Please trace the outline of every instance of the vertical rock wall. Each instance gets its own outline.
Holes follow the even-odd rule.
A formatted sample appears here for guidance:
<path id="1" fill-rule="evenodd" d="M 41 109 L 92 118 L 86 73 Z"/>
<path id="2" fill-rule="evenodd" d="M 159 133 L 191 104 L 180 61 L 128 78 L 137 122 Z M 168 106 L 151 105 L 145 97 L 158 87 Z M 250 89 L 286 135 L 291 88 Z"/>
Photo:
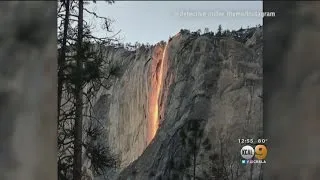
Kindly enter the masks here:
<path id="1" fill-rule="evenodd" d="M 235 41 L 229 38 L 219 40 L 206 36 L 184 35 L 178 34 L 168 44 L 167 50 L 166 71 L 160 99 L 161 113 L 160 127 L 154 139 L 141 156 L 120 174 L 119 179 L 190 179 L 195 173 L 197 177 L 208 179 L 228 177 L 230 179 L 257 179 L 261 177 L 260 170 L 260 165 L 244 166 L 239 163 L 239 152 L 241 146 L 238 142 L 238 138 L 254 138 L 261 137 L 262 123 L 262 101 L 261 97 L 262 91 L 262 32 L 260 27 L 246 45 Z M 196 150 L 191 149 L 195 144 Z"/>
<path id="2" fill-rule="evenodd" d="M 142 48 L 135 51 L 129 51 L 119 48 L 107 48 L 105 56 L 113 68 L 117 67 L 117 73 L 111 76 L 106 84 L 111 85 L 109 89 L 100 90 L 95 101 L 94 112 L 100 122 L 105 126 L 107 139 L 105 141 L 111 149 L 113 154 L 118 156 L 121 162 L 120 169 L 127 166 L 139 157 L 153 138 L 158 126 L 157 115 L 155 111 L 158 100 L 157 89 L 159 81 L 160 69 L 164 48 L 164 44 L 160 44 L 150 49 Z"/>
<path id="3" fill-rule="evenodd" d="M 114 152 L 120 156 L 122 172 L 118 178 L 143 180 L 160 178 L 165 179 L 176 179 L 191 178 L 195 173 L 197 177 L 209 179 L 227 177 L 231 179 L 257 179 L 261 176 L 259 165 L 245 166 L 239 164 L 239 153 L 241 146 L 238 142 L 238 138 L 256 138 L 261 136 L 262 122 L 262 28 L 257 28 L 253 36 L 244 44 L 230 38 L 218 39 L 209 35 L 179 34 L 170 39 L 165 48 L 164 43 L 151 48 L 140 48 L 136 51 L 129 52 L 123 49 L 107 48 L 106 56 L 111 64 L 120 68 L 119 72 L 109 79 L 110 90 L 100 90 L 96 103 L 98 116 L 106 127 L 106 142 Z M 156 106 L 159 106 L 158 119 L 154 118 Z M 153 139 L 152 137 L 156 129 L 158 131 Z M 160 93 L 156 92 L 160 84 Z M 193 144 L 197 147 L 192 151 Z M 155 128 L 159 122 L 159 129 Z M 163 73 L 162 82 L 160 77 Z M 220 177 L 215 177 L 218 173 Z"/>

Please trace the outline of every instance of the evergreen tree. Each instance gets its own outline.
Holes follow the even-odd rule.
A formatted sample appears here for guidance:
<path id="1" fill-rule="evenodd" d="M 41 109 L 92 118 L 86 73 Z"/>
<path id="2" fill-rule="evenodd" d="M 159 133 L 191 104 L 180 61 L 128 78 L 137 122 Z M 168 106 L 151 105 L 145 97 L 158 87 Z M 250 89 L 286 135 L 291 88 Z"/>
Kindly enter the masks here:
<path id="1" fill-rule="evenodd" d="M 84 6 L 90 2 L 65 0 L 59 3 L 58 10 L 58 104 L 58 180 L 82 179 L 82 155 L 85 151 L 91 162 L 94 174 L 100 175 L 105 167 L 114 167 L 117 163 L 117 157 L 111 154 L 109 149 L 105 144 L 97 143 L 85 142 L 84 139 L 91 139 L 92 134 L 98 134 L 105 131 L 104 129 L 83 129 L 83 118 L 86 117 L 91 123 L 97 120 L 96 118 L 87 114 L 83 107 L 88 107 L 92 111 L 91 101 L 93 96 L 101 88 L 108 88 L 102 82 L 110 76 L 106 73 L 103 52 L 105 45 L 109 45 L 117 39 L 94 37 L 91 32 L 91 28 L 87 23 L 83 17 L 84 12 L 88 13 L 97 18 L 104 20 L 104 29 L 110 32 L 110 23 L 109 19 L 99 16 L 94 12 L 90 11 Z M 84 91 L 84 87 L 88 87 L 86 91 Z"/>
<path id="2" fill-rule="evenodd" d="M 207 27 L 205 28 L 204 29 L 204 34 L 209 33 L 209 28 Z"/>
<path id="3" fill-rule="evenodd" d="M 217 37 L 221 37 L 222 35 L 222 26 L 220 24 L 218 27 L 218 30 L 216 34 Z"/>

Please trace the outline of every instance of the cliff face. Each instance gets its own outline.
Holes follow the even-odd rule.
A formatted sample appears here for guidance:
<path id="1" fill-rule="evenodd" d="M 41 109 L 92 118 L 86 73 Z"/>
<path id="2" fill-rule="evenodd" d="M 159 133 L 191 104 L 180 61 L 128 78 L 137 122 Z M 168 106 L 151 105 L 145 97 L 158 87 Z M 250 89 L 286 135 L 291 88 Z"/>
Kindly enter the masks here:
<path id="1" fill-rule="evenodd" d="M 148 128 L 149 125 L 147 119 L 148 114 L 149 82 L 149 71 L 148 59 L 151 59 L 151 50 L 144 50 L 132 52 L 126 50 L 110 47 L 106 49 L 106 55 L 107 61 L 113 66 L 107 71 L 112 71 L 111 75 L 105 83 L 110 88 L 106 89 L 100 90 L 95 100 L 94 109 L 95 116 L 98 118 L 99 126 L 104 125 L 106 132 L 106 137 L 98 139 L 108 144 L 113 154 L 119 156 L 120 163 L 120 168 L 126 167 L 129 163 L 135 161 L 147 146 Z"/>
<path id="2" fill-rule="evenodd" d="M 106 83 L 112 87 L 107 90 L 100 90 L 95 102 L 95 112 L 99 119 L 106 128 L 106 140 L 101 139 L 108 144 L 115 154 L 119 155 L 121 162 L 121 174 L 112 178 L 123 179 L 188 179 L 194 176 L 206 179 L 210 179 L 227 177 L 231 179 L 247 179 L 251 176 L 255 180 L 260 176 L 260 166 L 256 165 L 248 166 L 241 165 L 239 153 L 241 146 L 238 142 L 238 138 L 256 138 L 261 136 L 262 122 L 262 29 L 257 28 L 244 44 L 230 38 L 224 38 L 218 39 L 210 35 L 178 34 L 172 38 L 165 44 L 159 44 L 150 48 L 143 48 L 130 52 L 123 49 L 107 48 L 106 58 L 117 71 Z"/>

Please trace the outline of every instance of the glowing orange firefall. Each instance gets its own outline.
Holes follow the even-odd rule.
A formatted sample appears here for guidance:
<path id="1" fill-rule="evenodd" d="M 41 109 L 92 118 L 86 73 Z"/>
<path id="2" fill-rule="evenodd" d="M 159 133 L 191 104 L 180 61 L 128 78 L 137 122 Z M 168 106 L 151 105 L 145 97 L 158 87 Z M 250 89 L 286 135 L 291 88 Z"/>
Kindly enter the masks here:
<path id="1" fill-rule="evenodd" d="M 156 64 L 154 64 L 156 68 L 153 70 L 155 71 L 154 78 L 152 78 L 152 84 L 151 86 L 152 90 L 150 100 L 150 115 L 148 131 L 148 144 L 151 142 L 155 135 L 158 129 L 159 121 L 159 101 L 160 93 L 162 85 L 163 77 L 163 65 L 166 57 L 167 45 L 169 44 L 166 44 L 164 50 L 162 51 L 162 55 L 161 59 L 154 63 Z M 160 64 L 159 69 L 157 68 L 159 61 L 160 61 Z"/>

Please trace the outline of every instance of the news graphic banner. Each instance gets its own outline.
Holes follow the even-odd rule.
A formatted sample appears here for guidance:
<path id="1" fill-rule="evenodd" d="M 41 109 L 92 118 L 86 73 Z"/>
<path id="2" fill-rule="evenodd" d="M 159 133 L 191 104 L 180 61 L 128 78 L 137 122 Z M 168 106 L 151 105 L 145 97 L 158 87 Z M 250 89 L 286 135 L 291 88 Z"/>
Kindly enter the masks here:
<path id="1" fill-rule="evenodd" d="M 264 164 L 266 163 L 266 159 L 268 152 L 268 150 L 266 146 L 267 139 L 256 139 L 258 140 L 250 139 L 238 139 L 239 143 L 245 145 L 241 147 L 240 154 L 242 158 L 241 160 L 241 164 Z"/>

